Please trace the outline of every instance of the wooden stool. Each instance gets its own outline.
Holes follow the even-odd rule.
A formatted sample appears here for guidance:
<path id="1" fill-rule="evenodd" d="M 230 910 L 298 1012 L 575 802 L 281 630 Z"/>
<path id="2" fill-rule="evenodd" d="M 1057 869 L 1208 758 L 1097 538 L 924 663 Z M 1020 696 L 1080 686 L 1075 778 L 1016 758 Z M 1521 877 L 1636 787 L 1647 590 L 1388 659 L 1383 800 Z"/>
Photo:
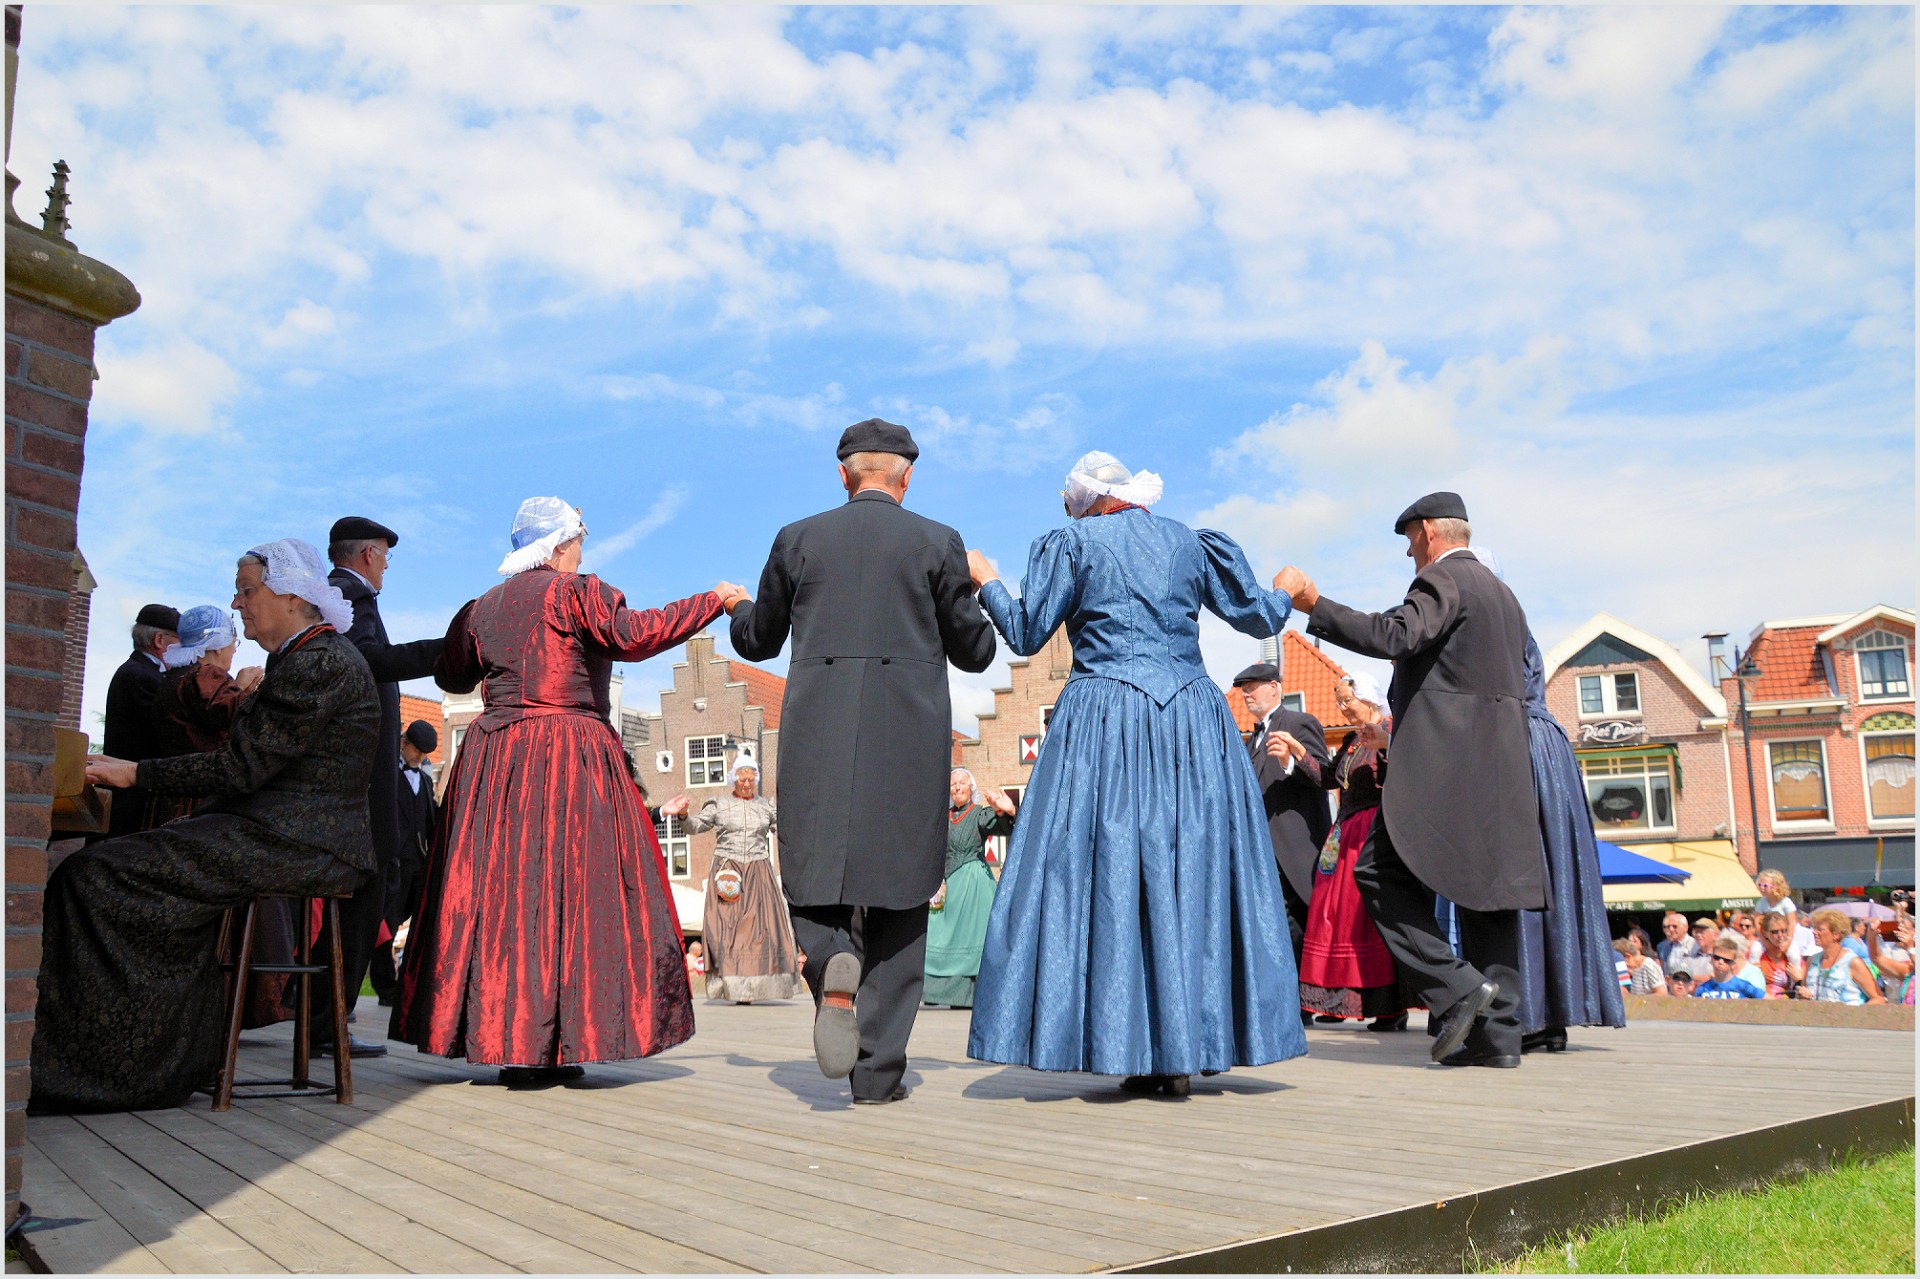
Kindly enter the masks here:
<path id="1" fill-rule="evenodd" d="M 352 1101 L 351 1073 L 338 908 L 341 897 L 322 897 L 329 953 L 326 963 L 314 963 L 312 957 L 312 896 L 264 894 L 246 903 L 235 937 L 235 907 L 228 910 L 222 927 L 232 958 L 221 963 L 230 976 L 228 1026 L 221 1065 L 212 1084 L 200 1090 L 213 1096 L 213 1111 L 229 1110 L 233 1099 L 333 1096 L 339 1105 Z M 250 976 L 256 973 L 293 974 L 299 990 L 295 1018 L 292 1076 L 287 1079 L 235 1081 L 235 1069 Z M 290 964 L 253 964 L 252 952 L 259 901 L 281 896 L 295 903 L 296 961 Z M 328 1087 L 310 1079 L 311 1031 L 309 1022 L 311 977 L 328 975 L 334 1026 L 334 1083 Z"/>

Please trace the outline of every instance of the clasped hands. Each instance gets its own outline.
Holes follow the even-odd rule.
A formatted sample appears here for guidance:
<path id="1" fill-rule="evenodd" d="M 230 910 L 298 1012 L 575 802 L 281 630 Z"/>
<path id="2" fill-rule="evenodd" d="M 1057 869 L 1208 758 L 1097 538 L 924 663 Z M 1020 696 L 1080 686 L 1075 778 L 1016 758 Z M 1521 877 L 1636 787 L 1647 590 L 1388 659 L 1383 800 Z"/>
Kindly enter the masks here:
<path id="1" fill-rule="evenodd" d="M 730 614 L 735 606 L 740 603 L 750 601 L 751 596 L 745 587 L 721 579 L 712 590 L 718 596 L 724 612 Z"/>
<path id="2" fill-rule="evenodd" d="M 1288 593 L 1295 610 L 1312 613 L 1319 600 L 1319 593 L 1313 581 L 1299 567 L 1288 565 L 1276 574 L 1272 582 L 1273 589 Z"/>
<path id="3" fill-rule="evenodd" d="M 1283 730 L 1270 730 L 1265 749 L 1267 754 L 1274 758 L 1283 760 L 1289 758 L 1297 762 L 1305 758 L 1308 749 L 1298 739 Z"/>

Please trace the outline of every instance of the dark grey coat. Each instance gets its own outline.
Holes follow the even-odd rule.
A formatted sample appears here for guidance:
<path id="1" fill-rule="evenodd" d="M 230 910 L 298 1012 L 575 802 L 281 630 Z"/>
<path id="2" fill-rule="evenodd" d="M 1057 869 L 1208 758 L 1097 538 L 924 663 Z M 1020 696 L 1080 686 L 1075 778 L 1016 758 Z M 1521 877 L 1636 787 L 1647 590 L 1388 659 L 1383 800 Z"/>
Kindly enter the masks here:
<path id="1" fill-rule="evenodd" d="M 148 656 L 136 649 L 115 673 L 110 682 L 105 702 L 103 754 L 136 763 L 155 755 L 159 749 L 158 731 L 153 721 L 152 708 L 165 674 Z M 109 814 L 108 834 L 117 836 L 146 828 L 150 814 L 149 794 L 134 787 L 114 793 Z"/>
<path id="2" fill-rule="evenodd" d="M 1463 550 L 1435 561 L 1417 573 L 1401 606 L 1366 615 L 1322 596 L 1306 630 L 1350 650 L 1397 663 L 1388 696 L 1393 712 L 1391 773 L 1384 789 L 1382 810 L 1397 852 L 1423 883 L 1468 910 L 1542 909 L 1546 903 L 1546 878 L 1528 745 L 1523 667 L 1529 627 L 1516 597 L 1487 567 Z"/>
<path id="3" fill-rule="evenodd" d="M 328 580 L 339 589 L 353 608 L 353 621 L 346 637 L 359 649 L 377 685 L 380 719 L 368 797 L 373 843 L 381 867 L 389 865 L 402 851 L 403 827 L 398 790 L 400 724 L 399 681 L 432 676 L 434 662 L 444 647 L 444 639 L 439 637 L 395 645 L 389 642 L 379 611 L 376 593 L 354 574 L 344 568 L 334 568 Z"/>
<path id="4" fill-rule="evenodd" d="M 187 837 L 203 828 L 231 839 L 232 822 L 202 820 L 213 814 L 237 815 L 286 840 L 328 853 L 357 870 L 370 872 L 375 865 L 365 800 L 380 713 L 373 677 L 352 642 L 330 630 L 319 633 L 289 652 L 268 657 L 264 679 L 234 717 L 227 744 L 214 752 L 145 760 L 138 765 L 137 783 L 156 794 L 212 797 L 194 815 L 176 820 L 169 828 Z"/>
<path id="5" fill-rule="evenodd" d="M 784 527 L 776 537 L 753 603 L 736 608 L 731 620 L 731 645 L 747 661 L 765 660 L 778 654 L 791 630 L 793 640 L 782 712 L 777 788 L 782 879 L 788 900 L 799 906 L 847 904 L 903 910 L 927 902 L 942 881 L 947 837 L 945 814 L 953 748 L 947 662 L 972 673 L 985 670 L 996 651 L 993 630 L 978 605 L 958 532 L 899 507 L 887 494 L 867 489 L 842 506 Z"/>
<path id="6" fill-rule="evenodd" d="M 1324 779 L 1331 766 L 1321 723 L 1311 714 L 1279 707 L 1268 718 L 1269 731 L 1285 731 L 1300 741 L 1309 754 L 1283 777 L 1283 762 L 1266 753 L 1257 725 L 1249 745 L 1267 816 L 1276 860 L 1288 883 L 1303 902 L 1311 902 L 1318 858 L 1331 828 L 1331 813 Z"/>

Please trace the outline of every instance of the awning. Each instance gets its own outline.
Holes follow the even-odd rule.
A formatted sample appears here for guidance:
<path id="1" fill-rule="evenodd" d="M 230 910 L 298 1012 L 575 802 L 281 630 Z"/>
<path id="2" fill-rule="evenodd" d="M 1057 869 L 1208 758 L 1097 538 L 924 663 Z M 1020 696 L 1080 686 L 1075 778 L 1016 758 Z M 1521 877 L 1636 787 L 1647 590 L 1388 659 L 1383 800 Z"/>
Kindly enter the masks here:
<path id="1" fill-rule="evenodd" d="M 1669 762 L 1676 791 L 1684 789 L 1684 785 L 1677 745 L 1672 743 L 1651 743 L 1628 747 L 1606 745 L 1590 745 L 1576 748 L 1576 755 L 1581 762 L 1613 761 L 1622 762 L 1657 759 Z"/>
<path id="2" fill-rule="evenodd" d="M 1610 842 L 1596 840 L 1601 876 L 1603 884 L 1616 884 L 1681 883 L 1690 878 L 1690 872 L 1628 850 Z"/>
<path id="3" fill-rule="evenodd" d="M 1843 838 L 1777 839 L 1762 841 L 1759 854 L 1761 867 L 1781 870 L 1795 890 L 1887 886 L 1915 886 L 1914 836 L 1908 832 L 1894 835 Z"/>
<path id="4" fill-rule="evenodd" d="M 1663 896 L 1658 886 L 1642 883 L 1603 884 L 1603 898 L 1609 910 L 1649 910 L 1710 911 L 1753 907 L 1761 900 L 1755 883 L 1740 865 L 1731 840 L 1635 843 L 1630 851 L 1640 857 L 1657 861 L 1688 876 L 1683 884 L 1673 884 Z"/>
<path id="5" fill-rule="evenodd" d="M 679 882 L 671 882 L 675 906 L 684 936 L 703 932 L 704 891 Z"/>

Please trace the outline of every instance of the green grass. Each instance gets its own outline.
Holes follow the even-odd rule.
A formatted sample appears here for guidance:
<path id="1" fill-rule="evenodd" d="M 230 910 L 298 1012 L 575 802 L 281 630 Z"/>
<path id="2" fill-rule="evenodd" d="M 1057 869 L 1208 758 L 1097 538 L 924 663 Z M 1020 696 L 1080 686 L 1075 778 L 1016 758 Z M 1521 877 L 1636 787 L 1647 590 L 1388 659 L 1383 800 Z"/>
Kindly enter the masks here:
<path id="1" fill-rule="evenodd" d="M 369 978 L 363 979 L 363 983 L 359 993 L 361 997 L 372 998 L 377 998 L 377 993 L 373 987 Z"/>
<path id="2" fill-rule="evenodd" d="M 1646 1221 L 1631 1221 L 1555 1239 L 1490 1272 L 1509 1273 L 1915 1273 L 1915 1154 L 1911 1148 L 1893 1155 L 1839 1165 L 1829 1171 L 1791 1180 L 1754 1192 L 1691 1196 L 1683 1203 Z"/>

